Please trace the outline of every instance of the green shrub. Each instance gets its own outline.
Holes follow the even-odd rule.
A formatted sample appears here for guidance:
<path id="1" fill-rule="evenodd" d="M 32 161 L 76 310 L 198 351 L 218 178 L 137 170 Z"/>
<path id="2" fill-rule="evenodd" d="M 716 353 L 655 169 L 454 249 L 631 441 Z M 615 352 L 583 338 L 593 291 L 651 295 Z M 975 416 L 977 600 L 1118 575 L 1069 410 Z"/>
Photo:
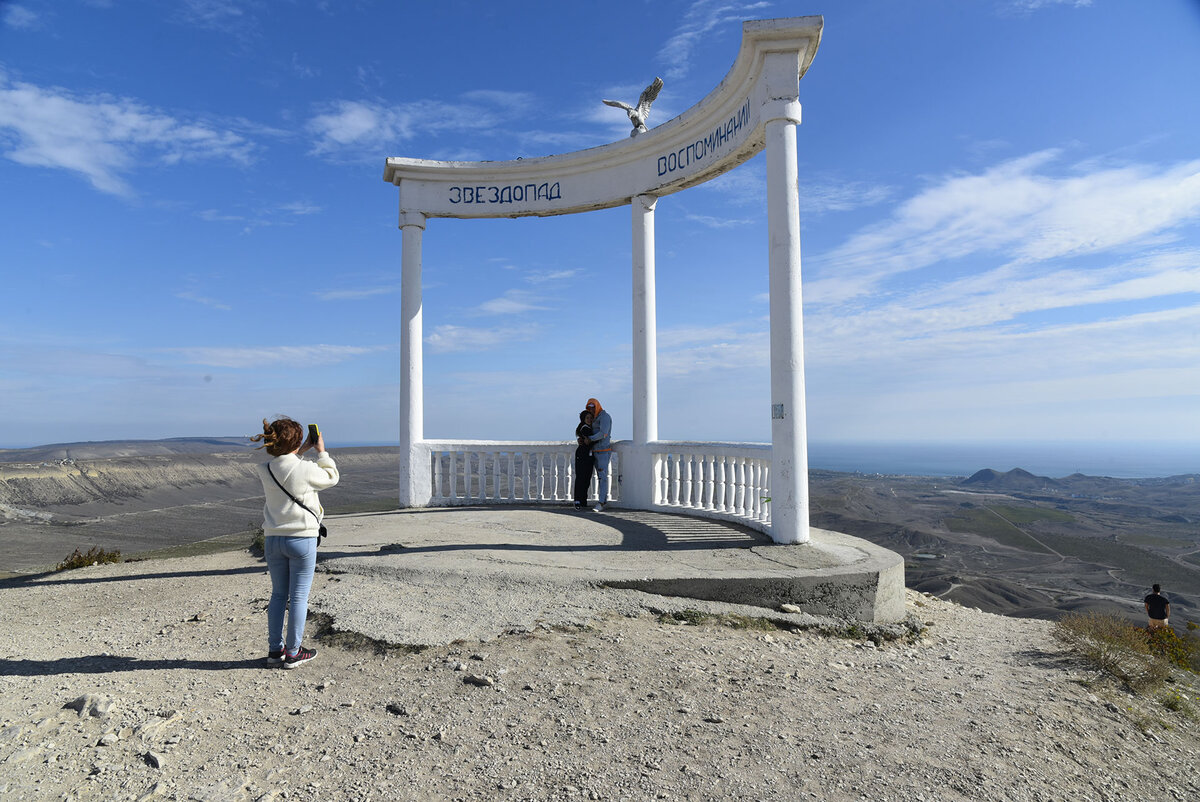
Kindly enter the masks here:
<path id="1" fill-rule="evenodd" d="M 1076 652 L 1093 668 L 1118 680 L 1135 693 L 1159 686 L 1170 676 L 1170 664 L 1151 648 L 1148 632 L 1131 624 L 1117 615 L 1094 612 L 1067 614 L 1054 625 L 1053 632 L 1055 637 Z"/>
<path id="2" fill-rule="evenodd" d="M 1200 667 L 1200 639 L 1190 633 L 1181 638 L 1171 627 L 1147 631 L 1147 642 L 1151 652 L 1165 659 L 1179 668 L 1195 671 Z"/>
<path id="3" fill-rule="evenodd" d="M 256 557 L 261 558 L 265 558 L 265 535 L 262 525 L 252 529 L 252 539 L 249 548 L 250 553 Z"/>
<path id="4" fill-rule="evenodd" d="M 63 561 L 56 566 L 55 571 L 59 572 L 104 563 L 121 563 L 121 556 L 119 551 L 106 551 L 94 545 L 87 553 L 83 553 L 77 548 Z"/>
<path id="5" fill-rule="evenodd" d="M 1174 691 L 1170 691 L 1160 698 L 1161 704 L 1168 709 L 1181 715 L 1189 719 L 1195 718 L 1195 713 L 1186 696 Z"/>

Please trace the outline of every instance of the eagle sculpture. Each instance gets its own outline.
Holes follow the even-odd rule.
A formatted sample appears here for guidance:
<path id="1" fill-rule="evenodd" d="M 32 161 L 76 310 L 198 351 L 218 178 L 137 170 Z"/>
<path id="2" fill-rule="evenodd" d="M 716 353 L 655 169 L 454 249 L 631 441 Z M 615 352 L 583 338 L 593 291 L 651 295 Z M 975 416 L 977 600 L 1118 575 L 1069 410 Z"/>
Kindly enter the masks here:
<path id="1" fill-rule="evenodd" d="M 663 80 L 657 76 L 652 83 L 642 92 L 636 107 L 631 106 L 621 101 L 602 99 L 604 104 L 625 110 L 633 126 L 630 137 L 647 131 L 646 123 L 651 105 L 658 95 L 663 86 Z"/>

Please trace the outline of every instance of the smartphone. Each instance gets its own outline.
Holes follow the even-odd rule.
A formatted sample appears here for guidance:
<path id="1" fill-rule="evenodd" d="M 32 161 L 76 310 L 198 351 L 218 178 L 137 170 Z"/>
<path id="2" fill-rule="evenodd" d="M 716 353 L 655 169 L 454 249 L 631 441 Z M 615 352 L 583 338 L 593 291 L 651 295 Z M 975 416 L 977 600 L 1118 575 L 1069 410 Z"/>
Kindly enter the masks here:
<path id="1" fill-rule="evenodd" d="M 320 436 L 319 427 L 315 424 L 308 424 L 308 442 L 314 445 L 317 443 Z"/>

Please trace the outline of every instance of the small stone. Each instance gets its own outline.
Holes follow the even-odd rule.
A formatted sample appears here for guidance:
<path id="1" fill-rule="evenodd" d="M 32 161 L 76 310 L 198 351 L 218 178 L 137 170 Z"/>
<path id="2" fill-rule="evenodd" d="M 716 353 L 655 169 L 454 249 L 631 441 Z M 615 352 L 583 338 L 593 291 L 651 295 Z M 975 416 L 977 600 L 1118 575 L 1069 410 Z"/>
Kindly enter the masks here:
<path id="1" fill-rule="evenodd" d="M 99 740 L 98 745 L 101 746 L 110 746 L 117 743 L 119 739 L 118 735 L 114 732 L 109 731 L 103 734 Z"/>
<path id="2" fill-rule="evenodd" d="M 153 751 L 148 751 L 144 757 L 145 761 L 152 767 L 156 769 L 162 769 L 163 765 L 165 765 L 165 758 L 161 755 Z"/>
<path id="3" fill-rule="evenodd" d="M 385 708 L 388 713 L 398 716 L 408 716 L 409 712 L 406 707 L 395 703 L 388 703 Z"/>
<path id="4" fill-rule="evenodd" d="M 311 705 L 305 705 L 295 709 L 292 713 L 292 715 L 302 715 L 311 712 L 313 708 Z"/>
<path id="5" fill-rule="evenodd" d="M 724 719 L 718 715 L 712 715 L 704 718 L 704 722 L 718 724 L 724 723 Z"/>
<path id="6" fill-rule="evenodd" d="M 798 614 L 803 612 L 802 608 L 798 606 L 793 604 L 788 604 L 786 603 L 781 605 L 780 610 L 787 613 Z"/>

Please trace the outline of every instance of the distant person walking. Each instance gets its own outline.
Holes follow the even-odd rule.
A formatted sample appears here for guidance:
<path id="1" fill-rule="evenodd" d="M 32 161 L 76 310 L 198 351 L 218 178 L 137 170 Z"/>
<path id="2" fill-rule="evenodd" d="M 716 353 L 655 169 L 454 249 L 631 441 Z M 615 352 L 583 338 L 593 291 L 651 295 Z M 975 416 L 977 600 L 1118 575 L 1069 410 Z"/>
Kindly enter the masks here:
<path id="1" fill-rule="evenodd" d="M 592 509 L 596 512 L 602 512 L 608 500 L 608 480 L 612 451 L 611 436 L 612 420 L 610 414 L 604 411 L 598 399 L 588 398 L 585 410 L 593 414 L 592 433 L 589 438 L 592 445 L 592 451 L 598 483 L 598 502 Z"/>
<path id="2" fill-rule="evenodd" d="M 324 513 L 317 492 L 333 486 L 339 481 L 339 473 L 334 461 L 327 452 L 322 435 L 305 440 L 303 427 L 291 418 L 281 417 L 271 423 L 263 419 L 263 433 L 252 437 L 273 459 L 256 466 L 264 489 L 264 551 L 272 583 L 272 592 L 268 607 L 268 665 L 295 668 L 315 658 L 317 651 L 302 646 L 309 594 L 314 574 L 321 521 Z M 301 455 L 313 448 L 317 453 L 317 462 L 301 459 Z M 284 630 L 285 608 L 289 608 L 286 636 Z"/>
<path id="3" fill-rule="evenodd" d="M 593 414 L 585 409 L 579 413 L 580 422 L 576 428 L 577 444 L 575 455 L 575 479 L 573 491 L 574 509 L 581 510 L 587 503 L 587 499 L 594 468 L 594 460 L 590 438 L 592 433 Z"/>
<path id="4" fill-rule="evenodd" d="M 1169 599 L 1160 593 L 1160 584 L 1153 584 L 1152 593 L 1144 598 L 1145 607 L 1148 617 L 1148 629 L 1153 630 L 1167 628 L 1169 624 L 1170 606 Z"/>

